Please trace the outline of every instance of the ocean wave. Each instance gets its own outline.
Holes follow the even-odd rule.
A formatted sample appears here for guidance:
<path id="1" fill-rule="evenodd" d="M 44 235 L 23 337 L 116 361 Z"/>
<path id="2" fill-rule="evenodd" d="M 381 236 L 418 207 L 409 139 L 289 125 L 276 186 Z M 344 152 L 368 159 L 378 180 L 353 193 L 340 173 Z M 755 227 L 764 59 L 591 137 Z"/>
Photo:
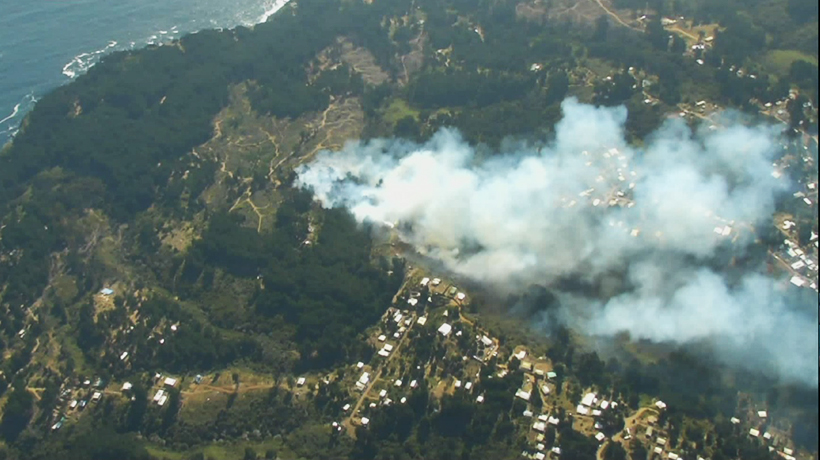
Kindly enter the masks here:
<path id="1" fill-rule="evenodd" d="M 62 73 L 71 80 L 84 73 L 96 63 L 102 55 L 114 49 L 118 45 L 117 41 L 111 40 L 104 48 L 88 53 L 82 53 L 76 56 L 69 62 L 63 66 Z"/>
<path id="2" fill-rule="evenodd" d="M 286 5 L 290 0 L 277 0 L 266 6 L 263 14 L 257 18 L 253 25 L 267 22 L 267 20 Z"/>
<path id="3" fill-rule="evenodd" d="M 23 113 L 27 112 L 29 108 L 35 104 L 37 100 L 33 93 L 29 93 L 19 102 L 15 105 L 11 113 L 5 117 L 0 120 L 0 125 L 2 125 L 13 120 Z M 10 125 L 6 130 L 7 132 L 12 130 L 16 128 L 16 126 Z"/>

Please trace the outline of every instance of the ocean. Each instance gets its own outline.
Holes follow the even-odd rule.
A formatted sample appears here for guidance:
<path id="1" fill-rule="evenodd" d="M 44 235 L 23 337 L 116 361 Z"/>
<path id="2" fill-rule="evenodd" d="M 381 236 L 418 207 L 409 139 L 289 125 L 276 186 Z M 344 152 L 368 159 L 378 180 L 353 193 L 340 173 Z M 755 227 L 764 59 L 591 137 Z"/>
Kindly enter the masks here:
<path id="1" fill-rule="evenodd" d="M 229 28 L 239 25 L 250 26 L 264 21 L 285 4 L 286 0 L 5 0 L 0 0 L 0 147 L 12 138 L 24 116 L 44 94 L 56 87 L 65 84 L 83 73 L 98 61 L 100 57 L 112 51 L 139 48 L 152 44 L 167 42 L 184 34 L 208 28 Z"/>

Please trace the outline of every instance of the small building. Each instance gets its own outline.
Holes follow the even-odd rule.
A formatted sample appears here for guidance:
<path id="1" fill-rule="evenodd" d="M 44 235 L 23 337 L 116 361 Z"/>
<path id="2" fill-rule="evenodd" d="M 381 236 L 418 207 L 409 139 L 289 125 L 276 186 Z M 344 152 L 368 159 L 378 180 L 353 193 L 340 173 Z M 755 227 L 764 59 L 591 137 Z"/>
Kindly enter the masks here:
<path id="1" fill-rule="evenodd" d="M 667 406 L 663 401 L 657 401 L 655 404 L 656 407 L 661 410 L 665 410 Z"/>
<path id="2" fill-rule="evenodd" d="M 546 429 L 546 425 L 545 423 L 540 421 L 536 421 L 533 425 L 533 429 L 536 431 L 544 433 Z"/>
<path id="3" fill-rule="evenodd" d="M 383 334 L 378 336 L 378 341 L 380 342 L 384 342 L 386 339 L 386 335 Z"/>
<path id="4" fill-rule="evenodd" d="M 740 423 L 740 420 L 738 418 L 734 417 L 733 416 L 730 420 L 731 423 L 736 425 Z"/>
<path id="5" fill-rule="evenodd" d="M 463 301 L 466 297 L 466 295 L 464 293 L 460 292 L 456 294 L 456 299 L 459 301 Z"/>
<path id="6" fill-rule="evenodd" d="M 415 389 L 417 386 L 418 385 L 417 380 L 412 380 L 410 383 L 410 387 L 411 389 Z"/>
<path id="7" fill-rule="evenodd" d="M 528 410 L 524 410 L 522 414 L 525 417 L 530 418 L 534 415 L 532 411 Z"/>
<path id="8" fill-rule="evenodd" d="M 166 377 L 164 381 L 164 385 L 170 387 L 175 387 L 175 386 L 177 382 L 176 378 Z"/>
<path id="9" fill-rule="evenodd" d="M 531 393 L 523 390 L 524 389 L 518 389 L 515 394 L 515 396 L 522 399 L 526 401 L 530 401 Z"/>
<path id="10" fill-rule="evenodd" d="M 602 442 L 606 437 L 603 433 L 599 432 L 595 435 L 595 439 L 599 441 L 600 442 Z"/>
<path id="11" fill-rule="evenodd" d="M 296 385 L 299 387 L 303 386 L 305 384 L 306 380 L 306 378 L 304 377 L 299 377 L 296 382 Z"/>
<path id="12" fill-rule="evenodd" d="M 130 382 L 124 382 L 122 386 L 121 391 L 124 392 L 131 390 L 133 386 Z"/>
<path id="13" fill-rule="evenodd" d="M 666 439 L 662 437 L 658 437 L 656 440 L 656 443 L 661 446 L 665 446 L 667 443 L 667 439 Z"/>
<path id="14" fill-rule="evenodd" d="M 484 397 L 483 395 L 479 395 L 476 399 L 476 402 L 479 403 L 483 403 L 484 399 Z"/>
<path id="15" fill-rule="evenodd" d="M 342 408 L 343 411 L 345 412 L 349 410 L 351 406 L 349 403 L 347 404 L 345 404 Z"/>
<path id="16" fill-rule="evenodd" d="M 449 336 L 452 330 L 452 326 L 446 323 L 444 323 L 439 327 L 438 332 L 441 334 L 445 337 Z"/>
<path id="17" fill-rule="evenodd" d="M 362 426 L 366 426 L 368 425 L 370 420 L 366 417 L 362 417 L 361 420 L 361 422 Z"/>
<path id="18" fill-rule="evenodd" d="M 426 277 L 421 280 L 420 285 L 424 287 L 425 286 L 430 282 L 430 278 L 429 278 Z"/>
<path id="19" fill-rule="evenodd" d="M 758 417 L 763 418 L 767 418 L 767 411 L 763 410 L 757 412 Z"/>
<path id="20" fill-rule="evenodd" d="M 399 379 L 398 379 L 394 381 L 394 386 L 399 387 L 401 387 L 403 382 Z"/>
<path id="21" fill-rule="evenodd" d="M 759 430 L 752 428 L 749 431 L 749 435 L 754 437 L 758 437 L 760 434 Z"/>
<path id="22" fill-rule="evenodd" d="M 105 296 L 109 296 L 114 294 L 114 292 L 112 289 L 108 288 L 103 288 L 100 292 L 101 294 Z"/>
<path id="23" fill-rule="evenodd" d="M 92 402 L 96 402 L 100 400 L 102 396 L 102 393 L 98 391 L 95 391 L 92 395 L 91 400 Z"/>
<path id="24" fill-rule="evenodd" d="M 424 316 L 419 318 L 418 317 L 417 323 L 422 326 L 426 324 L 427 318 L 428 317 Z"/>

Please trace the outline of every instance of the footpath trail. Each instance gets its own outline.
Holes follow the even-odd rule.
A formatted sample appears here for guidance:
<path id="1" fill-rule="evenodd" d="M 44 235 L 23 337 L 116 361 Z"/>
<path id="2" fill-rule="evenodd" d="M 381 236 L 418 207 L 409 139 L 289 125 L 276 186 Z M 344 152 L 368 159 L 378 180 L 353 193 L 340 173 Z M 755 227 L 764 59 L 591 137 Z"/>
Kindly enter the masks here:
<path id="1" fill-rule="evenodd" d="M 595 0 L 598 5 L 610 16 L 617 22 L 623 26 L 637 31 L 641 31 L 641 29 L 634 27 L 627 23 L 622 20 L 616 13 L 611 10 L 605 5 L 603 4 L 602 0 Z"/>

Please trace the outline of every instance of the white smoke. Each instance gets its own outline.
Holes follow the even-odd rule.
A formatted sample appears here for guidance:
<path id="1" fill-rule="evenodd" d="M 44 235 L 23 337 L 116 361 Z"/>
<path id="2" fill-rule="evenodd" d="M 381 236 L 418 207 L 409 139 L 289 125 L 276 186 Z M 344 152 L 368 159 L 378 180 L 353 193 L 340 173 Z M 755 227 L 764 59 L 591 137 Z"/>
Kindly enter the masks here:
<path id="1" fill-rule="evenodd" d="M 556 126 L 555 139 L 542 148 L 526 147 L 482 161 L 456 131 L 444 129 L 423 146 L 399 140 L 376 140 L 365 143 L 348 143 L 340 152 L 322 152 L 315 161 L 298 169 L 297 185 L 311 189 L 325 207 L 347 206 L 358 220 L 401 224 L 403 238 L 424 253 L 439 260 L 451 271 L 497 288 L 520 288 L 532 283 L 546 285 L 568 276 L 591 282 L 608 273 L 625 272 L 633 290 L 606 300 L 593 313 L 579 314 L 572 320 L 590 333 L 606 336 L 627 330 L 635 338 L 684 343 L 712 339 L 728 360 L 746 347 L 756 347 L 780 365 L 780 376 L 818 384 L 813 355 L 817 348 L 816 310 L 798 311 L 784 303 L 772 280 L 752 273 L 733 283 L 704 265 L 721 247 L 739 251 L 754 240 L 752 227 L 771 220 L 775 195 L 788 184 L 771 176 L 772 159 L 777 149 L 774 130 L 763 126 L 749 127 L 733 122 L 729 128 L 692 133 L 681 120 L 669 120 L 639 148 L 627 144 L 624 136 L 625 108 L 598 108 L 567 99 L 562 106 L 564 117 Z M 790 334 L 789 341 L 778 340 L 778 334 Z"/>

